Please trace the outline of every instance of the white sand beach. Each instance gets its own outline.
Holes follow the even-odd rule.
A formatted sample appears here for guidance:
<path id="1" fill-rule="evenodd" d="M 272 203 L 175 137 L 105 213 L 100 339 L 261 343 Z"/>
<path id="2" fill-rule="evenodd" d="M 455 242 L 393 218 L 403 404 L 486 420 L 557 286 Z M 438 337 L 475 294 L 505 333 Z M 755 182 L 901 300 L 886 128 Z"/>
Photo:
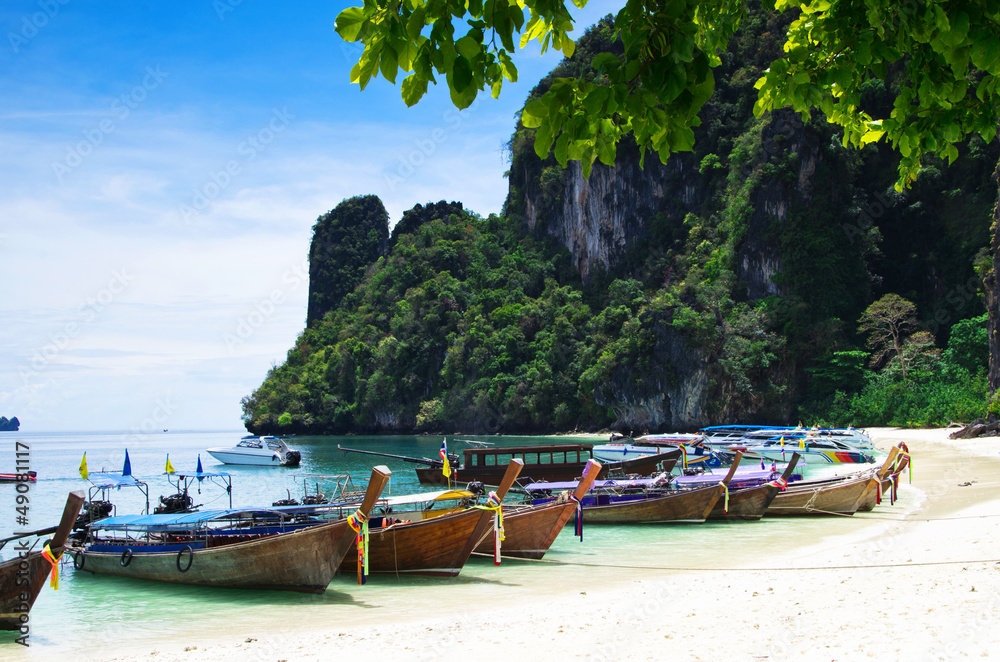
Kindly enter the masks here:
<path id="1" fill-rule="evenodd" d="M 911 509 L 886 504 L 829 527 L 833 534 L 807 546 L 789 547 L 783 539 L 774 540 L 770 553 L 734 567 L 703 566 L 697 548 L 684 558 L 659 559 L 662 565 L 699 568 L 695 571 L 598 570 L 580 566 L 574 574 L 553 573 L 556 580 L 514 590 L 500 582 L 465 587 L 463 601 L 441 602 L 410 585 L 399 590 L 403 608 L 338 610 L 336 619 L 325 615 L 322 608 L 275 608 L 248 618 L 194 627 L 188 635 L 148 639 L 128 647 L 88 652 L 98 660 L 313 660 L 354 659 L 510 661 L 586 659 L 671 660 L 944 660 L 1000 657 L 1000 628 L 994 627 L 1000 601 L 1000 438 L 951 442 L 947 430 L 871 430 L 880 449 L 905 440 L 913 455 L 913 486 L 901 481 Z M 624 565 L 635 561 L 624 548 L 621 555 L 594 562 Z"/>

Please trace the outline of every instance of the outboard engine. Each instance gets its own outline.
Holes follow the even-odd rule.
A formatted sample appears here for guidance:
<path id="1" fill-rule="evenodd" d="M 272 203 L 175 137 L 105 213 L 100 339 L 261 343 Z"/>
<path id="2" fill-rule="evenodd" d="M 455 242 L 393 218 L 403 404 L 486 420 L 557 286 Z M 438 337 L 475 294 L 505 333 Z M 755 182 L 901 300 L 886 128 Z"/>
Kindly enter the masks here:
<path id="1" fill-rule="evenodd" d="M 154 508 L 154 514 L 170 514 L 190 512 L 194 502 L 186 492 L 180 492 L 166 497 L 160 495 L 159 500 L 161 505 Z"/>
<path id="2" fill-rule="evenodd" d="M 469 483 L 466 489 L 474 494 L 474 495 L 479 496 L 483 495 L 486 491 L 485 487 L 483 483 L 478 481 L 474 481 Z"/>
<path id="3" fill-rule="evenodd" d="M 299 451 L 291 450 L 287 450 L 284 454 L 282 464 L 286 466 L 294 467 L 299 465 L 301 460 L 301 454 Z"/>
<path id="4" fill-rule="evenodd" d="M 108 501 L 86 501 L 83 506 L 81 512 L 74 525 L 74 529 L 79 529 L 84 528 L 92 522 L 108 517 L 113 511 L 113 504 Z"/>
<path id="5" fill-rule="evenodd" d="M 281 506 L 297 506 L 300 504 L 297 500 L 290 497 L 290 491 L 286 490 L 287 495 L 288 493 L 288 498 L 272 502 L 272 506 L 276 507 Z"/>
<path id="6" fill-rule="evenodd" d="M 329 499 L 325 498 L 322 494 L 305 494 L 302 500 L 302 505 L 317 505 L 329 503 Z"/>

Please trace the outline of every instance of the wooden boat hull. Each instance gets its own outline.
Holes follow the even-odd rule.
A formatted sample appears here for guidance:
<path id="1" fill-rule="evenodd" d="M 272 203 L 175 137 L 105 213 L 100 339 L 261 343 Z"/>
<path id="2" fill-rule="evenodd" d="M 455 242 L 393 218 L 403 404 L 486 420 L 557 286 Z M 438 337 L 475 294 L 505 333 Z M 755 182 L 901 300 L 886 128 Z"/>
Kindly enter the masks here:
<path id="1" fill-rule="evenodd" d="M 345 519 L 290 532 L 265 536 L 255 540 L 199 549 L 185 548 L 169 551 L 143 551 L 144 544 L 133 545 L 130 562 L 123 565 L 123 553 L 79 549 L 73 549 L 75 569 L 98 574 L 193 585 L 235 588 L 287 590 L 312 593 L 323 593 L 351 546 L 340 544 L 344 535 L 353 535 Z M 149 545 L 149 549 L 157 549 L 157 545 Z"/>
<path id="2" fill-rule="evenodd" d="M 51 571 L 51 566 L 42 556 L 42 550 L 27 552 L 24 557 L 18 556 L 0 564 L 0 630 L 20 630 L 28 618 L 28 614 Z M 63 546 L 84 501 L 83 492 L 71 492 L 68 497 L 60 523 L 51 540 L 50 544 L 52 551 L 57 557 L 63 553 Z M 31 535 L 41 535 L 47 531 L 38 531 Z"/>
<path id="3" fill-rule="evenodd" d="M 802 484 L 790 487 L 776 496 L 766 511 L 765 516 L 789 516 L 830 514 L 853 515 L 858 509 L 859 501 L 870 485 L 870 478 L 858 477 L 832 482 L 827 482 L 810 485 Z"/>
<path id="4" fill-rule="evenodd" d="M 22 624 L 22 615 L 26 619 L 31 607 L 44 585 L 51 567 L 42 557 L 40 551 L 34 551 L 24 558 L 13 558 L 0 564 L 0 630 L 18 630 Z"/>
<path id="5" fill-rule="evenodd" d="M 684 490 L 663 496 L 613 502 L 606 505 L 584 505 L 584 521 L 586 525 L 595 524 L 647 523 L 668 522 L 704 522 L 712 511 L 718 501 L 724 494 L 724 488 L 721 484 L 707 487 L 689 490 Z"/>
<path id="6" fill-rule="evenodd" d="M 725 508 L 725 497 L 720 498 L 708 516 L 708 520 L 746 520 L 753 521 L 761 519 L 769 506 L 780 491 L 779 487 L 771 483 L 730 491 L 727 512 Z"/>
<path id="7" fill-rule="evenodd" d="M 532 559 L 542 559 L 566 524 L 573 516 L 576 510 L 576 503 L 572 501 L 555 502 L 535 506 L 513 506 L 504 508 L 504 527 L 505 537 L 501 545 L 501 555 L 505 557 Z M 492 556 L 494 552 L 493 535 L 488 535 L 480 541 L 475 550 L 476 554 L 488 554 Z"/>
<path id="8" fill-rule="evenodd" d="M 471 554 L 470 540 L 482 517 L 493 518 L 489 511 L 477 509 L 467 509 L 415 522 L 405 522 L 370 531 L 369 538 L 369 573 L 401 573 L 443 577 L 457 576 Z M 338 568 L 341 573 L 352 574 L 357 571 L 357 546 L 355 542 Z"/>
<path id="9" fill-rule="evenodd" d="M 663 471 L 670 471 L 680 456 L 680 452 L 676 451 L 618 462 L 604 463 L 595 479 L 605 479 L 611 474 L 635 474 L 647 476 L 657 472 L 660 464 L 664 462 Z M 525 482 L 551 482 L 574 481 L 582 475 L 587 462 L 561 462 L 549 464 L 526 464 L 519 477 Z M 489 465 L 452 469 L 451 483 L 481 482 L 488 485 L 497 485 L 506 470 L 506 465 L 498 466 Z M 448 479 L 442 473 L 440 468 L 423 467 L 415 469 L 420 484 L 448 485 Z"/>

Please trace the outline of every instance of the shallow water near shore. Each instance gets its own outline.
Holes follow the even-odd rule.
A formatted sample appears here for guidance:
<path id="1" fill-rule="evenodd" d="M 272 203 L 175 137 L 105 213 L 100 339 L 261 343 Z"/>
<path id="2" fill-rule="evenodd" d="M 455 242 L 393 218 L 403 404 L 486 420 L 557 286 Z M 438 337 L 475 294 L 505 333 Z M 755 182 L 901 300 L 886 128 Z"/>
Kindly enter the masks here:
<path id="1" fill-rule="evenodd" d="M 832 536 L 852 536 L 915 510 L 924 496 L 916 487 L 904 487 L 898 503 L 851 517 L 777 518 L 751 522 L 715 522 L 697 525 L 585 526 L 583 543 L 573 535 L 571 526 L 562 533 L 542 562 L 506 560 L 497 568 L 489 558 L 472 558 L 457 579 L 439 579 L 375 575 L 361 588 L 353 577 L 337 577 L 324 595 L 198 588 L 91 575 L 62 566 L 59 592 L 45 587 L 30 615 L 30 649 L 13 643 L 14 633 L 0 633 L 0 658 L 29 659 L 54 653 L 86 656 L 115 654 L 119 648 L 134 648 L 168 639 L 181 643 L 225 631 L 242 636 L 280 632 L 283 623 L 315 622 L 334 636 L 369 623 L 401 621 L 426 614 L 439 604 L 510 608 L 570 589 L 585 591 L 677 572 L 706 572 L 714 568 L 779 567 L 782 551 L 806 548 Z M 301 497 L 304 478 L 312 491 L 316 479 L 309 475 L 350 472 L 354 477 L 368 477 L 373 463 L 386 463 L 393 471 L 392 494 L 427 490 L 418 485 L 411 463 L 337 451 L 337 444 L 411 456 L 436 457 L 442 437 L 298 437 L 289 442 L 304 453 L 300 468 L 225 466 L 204 453 L 207 447 L 234 445 L 243 432 L 164 432 L 137 436 L 118 433 L 3 433 L 0 437 L 0 471 L 13 466 L 16 440 L 29 446 L 31 468 L 40 475 L 30 492 L 30 530 L 55 525 L 68 491 L 89 488 L 77 471 L 85 450 L 90 471 L 121 469 L 127 445 L 134 475 L 149 482 L 150 505 L 173 490 L 162 474 L 167 452 L 176 470 L 194 470 L 200 453 L 205 471 L 227 471 L 233 475 L 233 506 L 266 505 L 289 494 Z M 16 524 L 15 485 L 0 483 L 0 537 L 26 528 Z M 145 499 L 133 488 L 110 493 L 120 514 L 139 512 Z M 218 486 L 204 484 L 194 500 L 205 508 L 228 507 L 228 497 Z M 462 437 L 485 440 L 502 445 L 551 442 L 552 437 Z M 596 441 L 592 438 L 558 437 L 558 441 Z M 0 555 L 8 559 L 14 550 L 9 545 Z M 840 465 L 839 471 L 857 469 L 859 465 Z M 459 447 L 448 439 L 453 453 Z"/>

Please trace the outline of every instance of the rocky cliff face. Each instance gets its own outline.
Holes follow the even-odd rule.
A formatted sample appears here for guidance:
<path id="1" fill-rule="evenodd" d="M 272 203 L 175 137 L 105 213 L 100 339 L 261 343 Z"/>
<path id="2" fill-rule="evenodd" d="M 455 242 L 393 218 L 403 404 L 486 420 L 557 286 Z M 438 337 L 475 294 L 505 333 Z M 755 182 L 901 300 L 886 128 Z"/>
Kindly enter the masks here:
<path id="1" fill-rule="evenodd" d="M 822 136 L 813 128 L 805 126 L 796 114 L 780 112 L 762 124 L 750 145 L 744 145 L 743 161 L 730 156 L 728 177 L 712 179 L 699 172 L 692 154 L 676 155 L 663 165 L 655 154 L 647 157 L 644 169 L 639 166 L 639 155 L 634 146 L 621 148 L 614 168 L 597 163 L 586 181 L 577 162 L 564 170 L 535 161 L 533 169 L 542 175 L 534 179 L 512 173 L 510 202 L 522 193 L 524 225 L 537 235 L 552 237 L 567 248 L 585 284 L 599 268 L 618 275 L 629 273 L 630 246 L 650 244 L 650 222 L 656 215 L 679 228 L 687 215 L 728 214 L 731 250 L 735 278 L 732 295 L 740 301 L 788 294 L 779 277 L 784 270 L 782 248 L 778 239 L 793 210 L 810 209 L 817 186 L 815 179 L 823 161 Z M 655 335 L 652 363 L 658 367 L 639 376 L 631 367 L 618 367 L 594 393 L 596 401 L 617 413 L 616 428 L 627 430 L 691 429 L 709 423 L 709 410 L 745 416 L 754 412 L 736 411 L 729 396 L 718 396 L 729 389 L 722 350 L 732 332 L 720 318 L 715 341 L 698 345 L 671 326 L 669 317 L 651 316 L 647 321 Z M 780 381 L 788 382 L 795 363 L 782 366 Z M 725 194 L 736 201 L 718 211 L 717 200 Z M 787 403 L 768 403 L 772 411 L 789 411 Z"/>
<path id="2" fill-rule="evenodd" d="M 607 382 L 596 389 L 595 399 L 598 403 L 611 408 L 616 416 L 615 428 L 637 434 L 669 428 L 676 430 L 699 428 L 706 424 L 705 406 L 710 390 L 710 379 L 706 353 L 690 346 L 678 333 L 669 327 L 665 318 L 649 320 L 654 330 L 655 342 L 653 352 L 655 369 L 644 379 L 637 380 L 634 371 L 624 367 L 617 368 Z"/>
<path id="3" fill-rule="evenodd" d="M 698 204 L 697 174 L 689 156 L 677 156 L 664 165 L 655 154 L 648 155 L 643 169 L 639 164 L 639 155 L 635 145 L 626 143 L 620 145 L 617 162 L 613 168 L 595 162 L 589 179 L 584 179 L 579 162 L 571 162 L 565 170 L 546 168 L 540 180 L 534 180 L 526 173 L 521 173 L 518 183 L 524 187 L 523 218 L 526 227 L 538 235 L 554 237 L 569 249 L 574 263 L 585 283 L 598 267 L 613 272 L 620 265 L 630 244 L 646 238 L 649 219 L 659 212 L 680 218 Z"/>
<path id="4" fill-rule="evenodd" d="M 761 130 L 760 157 L 748 167 L 748 172 L 760 171 L 764 166 L 779 166 L 787 159 L 793 159 L 789 169 L 782 169 L 783 176 L 762 176 L 751 194 L 751 206 L 745 241 L 740 246 L 737 258 L 737 274 L 746 287 L 746 296 L 751 300 L 784 293 L 774 280 L 774 276 L 782 271 L 782 261 L 778 247 L 769 236 L 770 227 L 788 222 L 788 210 L 794 207 L 807 208 L 812 201 L 815 184 L 814 180 L 821 158 L 820 139 L 816 132 L 805 129 L 798 114 L 779 110 Z"/>

